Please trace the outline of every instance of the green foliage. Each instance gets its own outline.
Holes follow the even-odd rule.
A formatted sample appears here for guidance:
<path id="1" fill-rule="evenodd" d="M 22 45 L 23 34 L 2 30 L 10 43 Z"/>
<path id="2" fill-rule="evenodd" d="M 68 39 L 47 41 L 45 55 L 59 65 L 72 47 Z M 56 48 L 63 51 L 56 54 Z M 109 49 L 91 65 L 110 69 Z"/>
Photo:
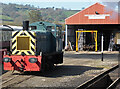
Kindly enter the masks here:
<path id="1" fill-rule="evenodd" d="M 64 14 L 68 17 L 72 15 L 78 11 L 74 11 L 68 10 L 70 11 L 63 11 Z"/>
<path id="2" fill-rule="evenodd" d="M 0 14 L 2 14 L 2 8 L 0 6 Z"/>
<path id="3" fill-rule="evenodd" d="M 29 13 L 29 19 L 30 23 L 41 21 L 44 21 L 42 19 L 41 12 L 38 10 L 31 10 Z"/>
<path id="4" fill-rule="evenodd" d="M 13 20 L 13 18 L 9 17 L 10 16 L 0 15 L 0 19 L 7 20 Z"/>
<path id="5" fill-rule="evenodd" d="M 66 18 L 76 13 L 77 12 L 79 11 L 71 10 L 67 10 L 63 8 L 47 7 L 49 8 L 37 8 L 32 5 L 33 6 L 29 5 L 25 5 L 11 4 L 12 3 L 6 4 L 0 3 L 0 8 L 1 6 L 0 10 L 1 14 L 0 12 L 0 18 L 4 18 L 4 24 L 9 24 L 20 25 L 18 24 L 22 25 L 22 21 L 25 20 L 30 20 L 30 22 L 43 21 L 53 22 L 58 23 L 64 25 L 64 22 Z M 10 22 L 8 21 L 11 20 Z"/>

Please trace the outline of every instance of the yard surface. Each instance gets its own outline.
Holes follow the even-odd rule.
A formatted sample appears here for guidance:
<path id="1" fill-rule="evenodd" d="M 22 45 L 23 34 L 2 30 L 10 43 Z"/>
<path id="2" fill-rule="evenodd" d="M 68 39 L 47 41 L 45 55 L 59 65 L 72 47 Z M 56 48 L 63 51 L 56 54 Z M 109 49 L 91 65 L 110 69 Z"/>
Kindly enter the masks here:
<path id="1" fill-rule="evenodd" d="M 101 61 L 101 53 L 93 52 L 76 52 L 70 51 L 72 52 L 66 51 L 68 52 L 64 52 L 64 63 L 62 64 L 57 65 L 54 69 L 55 70 L 48 71 L 44 73 L 38 72 L 26 72 L 23 74 L 17 73 L 19 72 L 15 72 L 12 75 L 10 71 L 6 73 L 3 74 L 2 77 L 3 82 L 2 87 L 8 87 L 12 89 L 12 87 L 31 87 L 41 87 L 58 88 L 74 88 L 90 79 L 94 77 L 100 73 L 107 70 L 108 69 L 112 67 L 117 64 L 118 64 L 118 52 L 105 52 L 104 55 L 104 61 Z M 9 80 L 7 79 L 12 78 Z"/>

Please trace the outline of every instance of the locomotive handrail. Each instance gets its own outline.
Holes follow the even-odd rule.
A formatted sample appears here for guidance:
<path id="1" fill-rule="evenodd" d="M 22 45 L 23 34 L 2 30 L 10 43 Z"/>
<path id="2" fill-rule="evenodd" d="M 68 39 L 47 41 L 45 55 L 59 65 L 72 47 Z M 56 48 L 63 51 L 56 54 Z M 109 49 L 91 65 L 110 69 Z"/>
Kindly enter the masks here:
<path id="1" fill-rule="evenodd" d="M 9 28 L 13 31 L 15 30 L 11 27 L 7 25 L 2 25 L 5 26 Z"/>

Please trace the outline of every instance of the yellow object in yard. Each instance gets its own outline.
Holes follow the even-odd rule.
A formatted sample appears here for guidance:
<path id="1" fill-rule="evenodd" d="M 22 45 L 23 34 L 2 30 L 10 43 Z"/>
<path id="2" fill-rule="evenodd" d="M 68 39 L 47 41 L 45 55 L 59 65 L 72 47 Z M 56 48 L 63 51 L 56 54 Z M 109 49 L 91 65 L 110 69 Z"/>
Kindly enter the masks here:
<path id="1" fill-rule="evenodd" d="M 95 51 L 97 51 L 97 30 L 84 30 L 80 31 L 76 31 L 76 51 L 78 51 L 78 41 L 80 37 L 81 32 L 92 32 L 96 35 L 94 35 L 95 43 Z M 80 33 L 79 35 L 78 37 L 78 33 Z"/>

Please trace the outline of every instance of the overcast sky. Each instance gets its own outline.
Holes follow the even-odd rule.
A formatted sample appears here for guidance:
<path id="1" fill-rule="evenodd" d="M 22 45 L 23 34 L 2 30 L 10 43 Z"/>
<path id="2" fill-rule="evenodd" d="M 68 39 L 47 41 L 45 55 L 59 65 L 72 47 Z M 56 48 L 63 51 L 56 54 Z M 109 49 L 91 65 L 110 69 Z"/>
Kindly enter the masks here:
<path id="1" fill-rule="evenodd" d="M 102 2 L 117 2 L 120 0 L 28 0 L 30 1 L 26 0 L 3 0 L 1 1 L 0 2 L 5 3 L 9 4 L 8 3 L 25 4 L 23 5 L 27 4 L 34 5 L 36 7 L 44 8 L 48 7 L 52 7 L 59 8 L 63 7 L 67 9 L 77 10 L 81 10 L 83 6 L 84 7 L 86 8 L 93 4 L 97 2 L 100 2 L 102 4 L 106 4 Z"/>

